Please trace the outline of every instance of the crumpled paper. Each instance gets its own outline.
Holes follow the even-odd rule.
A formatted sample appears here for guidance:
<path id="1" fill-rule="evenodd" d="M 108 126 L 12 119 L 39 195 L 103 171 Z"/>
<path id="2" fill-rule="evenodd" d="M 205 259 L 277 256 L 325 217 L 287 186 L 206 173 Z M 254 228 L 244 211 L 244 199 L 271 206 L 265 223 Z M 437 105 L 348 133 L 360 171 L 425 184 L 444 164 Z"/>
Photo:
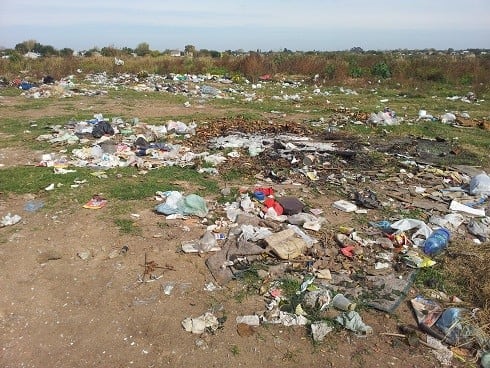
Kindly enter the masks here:
<path id="1" fill-rule="evenodd" d="M 183 327 L 187 332 L 191 332 L 195 334 L 200 334 L 204 333 L 207 328 L 211 329 L 213 331 L 217 330 L 219 326 L 219 322 L 217 318 L 210 312 L 206 312 L 206 313 L 198 317 L 192 318 L 189 317 L 183 320 L 181 323 Z"/>

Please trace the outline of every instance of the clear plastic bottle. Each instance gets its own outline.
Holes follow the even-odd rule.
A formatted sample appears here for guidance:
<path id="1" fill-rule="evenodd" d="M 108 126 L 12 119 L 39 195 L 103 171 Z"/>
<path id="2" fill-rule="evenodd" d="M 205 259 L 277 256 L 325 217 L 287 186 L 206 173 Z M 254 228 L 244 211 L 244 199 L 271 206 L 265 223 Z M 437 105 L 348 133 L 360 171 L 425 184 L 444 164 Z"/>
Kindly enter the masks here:
<path id="1" fill-rule="evenodd" d="M 444 250 L 447 246 L 450 239 L 450 233 L 447 229 L 443 228 L 439 228 L 432 233 L 426 240 L 424 243 L 424 252 L 429 255 L 434 255 Z"/>
<path id="2" fill-rule="evenodd" d="M 199 251 L 202 253 L 208 252 L 212 250 L 213 248 L 217 246 L 217 243 L 216 238 L 212 232 L 208 230 L 203 234 L 203 235 L 199 241 Z"/>

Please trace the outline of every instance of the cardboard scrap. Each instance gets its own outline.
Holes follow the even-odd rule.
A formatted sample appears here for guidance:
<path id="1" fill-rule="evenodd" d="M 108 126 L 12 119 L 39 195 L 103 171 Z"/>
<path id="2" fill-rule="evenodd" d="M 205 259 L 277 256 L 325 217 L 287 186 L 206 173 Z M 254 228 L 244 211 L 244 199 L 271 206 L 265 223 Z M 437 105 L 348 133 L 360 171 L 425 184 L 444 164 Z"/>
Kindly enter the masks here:
<path id="1" fill-rule="evenodd" d="M 284 230 L 273 234 L 264 239 L 267 244 L 278 257 L 285 260 L 293 259 L 301 255 L 303 255 L 307 247 L 307 243 L 303 239 L 296 235 L 295 231 L 291 228 Z"/>

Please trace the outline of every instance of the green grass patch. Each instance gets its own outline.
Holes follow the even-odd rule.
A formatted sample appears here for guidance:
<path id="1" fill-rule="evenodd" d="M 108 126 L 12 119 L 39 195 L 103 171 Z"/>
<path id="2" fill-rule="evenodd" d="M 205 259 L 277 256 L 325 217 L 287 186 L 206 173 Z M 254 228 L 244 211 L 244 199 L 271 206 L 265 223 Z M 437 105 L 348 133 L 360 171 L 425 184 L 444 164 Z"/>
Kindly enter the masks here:
<path id="1" fill-rule="evenodd" d="M 415 285 L 422 289 L 428 288 L 437 290 L 447 292 L 446 278 L 443 270 L 436 265 L 420 269 L 415 279 Z"/>
<path id="2" fill-rule="evenodd" d="M 137 169 L 132 167 L 119 169 L 108 172 L 115 180 L 106 181 L 103 186 L 104 191 L 111 198 L 122 200 L 139 200 L 153 196 L 158 191 L 166 191 L 173 190 L 184 191 L 179 182 L 186 182 L 191 189 L 193 187 L 197 189 L 193 193 L 203 196 L 210 194 L 216 194 L 219 190 L 217 182 L 206 178 L 191 168 L 184 168 L 172 166 L 149 170 L 146 174 L 139 174 Z"/>
<path id="3" fill-rule="evenodd" d="M 43 190 L 51 184 L 55 184 L 56 191 L 60 191 L 64 193 L 70 190 L 70 185 L 74 184 L 74 180 L 87 176 L 88 170 L 86 169 L 77 169 L 77 172 L 60 175 L 54 173 L 53 168 L 41 167 L 13 167 L 0 170 L 0 192 L 20 194 L 46 192 Z"/>
<path id="4" fill-rule="evenodd" d="M 225 181 L 225 182 L 234 183 L 240 182 L 243 184 L 248 181 L 248 177 L 249 173 L 245 168 L 241 167 L 235 167 L 221 174 L 221 179 Z M 252 179 L 251 177 L 250 182 Z"/>
<path id="5" fill-rule="evenodd" d="M 0 96 L 11 97 L 21 96 L 22 90 L 18 88 L 14 87 L 6 87 L 0 89 Z"/>
<path id="6" fill-rule="evenodd" d="M 137 225 L 133 220 L 120 218 L 117 218 L 113 220 L 116 226 L 117 226 L 119 230 L 122 234 L 135 235 L 141 235 L 142 231 L 143 230 L 139 227 Z"/>
<path id="7" fill-rule="evenodd" d="M 237 345 L 233 345 L 230 347 L 230 351 L 233 356 L 238 356 L 240 353 L 239 347 Z"/>
<path id="8" fill-rule="evenodd" d="M 259 276 L 257 272 L 260 266 L 259 264 L 255 264 L 250 267 L 244 270 L 237 275 L 237 279 L 239 280 L 241 285 L 241 289 L 234 293 L 234 298 L 239 304 L 247 297 L 251 295 L 256 295 L 260 290 L 262 284 L 262 280 Z"/>

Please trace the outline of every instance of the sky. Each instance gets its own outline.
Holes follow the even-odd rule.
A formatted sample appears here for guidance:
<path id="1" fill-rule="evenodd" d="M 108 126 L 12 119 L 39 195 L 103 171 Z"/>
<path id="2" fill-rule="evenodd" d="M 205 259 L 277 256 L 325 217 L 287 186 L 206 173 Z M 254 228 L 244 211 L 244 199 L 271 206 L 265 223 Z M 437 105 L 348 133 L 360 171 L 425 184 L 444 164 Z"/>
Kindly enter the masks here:
<path id="1" fill-rule="evenodd" d="M 184 49 L 185 45 L 193 45 L 197 48 L 220 51 L 241 49 L 246 50 L 278 51 L 284 48 L 295 51 L 337 51 L 360 47 L 365 50 L 417 49 L 433 48 L 437 50 L 479 48 L 490 48 L 490 0 L 209 0 L 0 0 L 0 47 L 12 48 L 23 41 L 33 39 L 43 45 L 50 45 L 59 50 L 66 47 L 76 50 L 86 50 L 96 47 L 136 48 L 140 43 L 148 43 L 151 50 Z"/>

